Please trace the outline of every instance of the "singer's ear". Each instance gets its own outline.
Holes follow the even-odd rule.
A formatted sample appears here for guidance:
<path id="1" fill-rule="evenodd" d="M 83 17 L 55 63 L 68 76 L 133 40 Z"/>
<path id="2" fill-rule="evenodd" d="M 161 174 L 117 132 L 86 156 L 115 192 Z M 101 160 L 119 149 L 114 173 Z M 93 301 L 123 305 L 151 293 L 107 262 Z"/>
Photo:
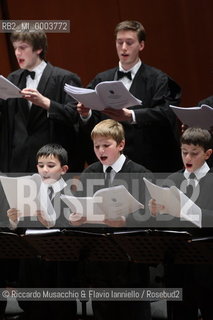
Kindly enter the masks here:
<path id="1" fill-rule="evenodd" d="M 63 165 L 62 168 L 61 174 L 63 175 L 68 171 L 69 167 L 67 165 Z"/>
<path id="2" fill-rule="evenodd" d="M 205 160 L 208 160 L 210 157 L 212 153 L 212 149 L 207 149 L 209 150 L 205 151 Z"/>

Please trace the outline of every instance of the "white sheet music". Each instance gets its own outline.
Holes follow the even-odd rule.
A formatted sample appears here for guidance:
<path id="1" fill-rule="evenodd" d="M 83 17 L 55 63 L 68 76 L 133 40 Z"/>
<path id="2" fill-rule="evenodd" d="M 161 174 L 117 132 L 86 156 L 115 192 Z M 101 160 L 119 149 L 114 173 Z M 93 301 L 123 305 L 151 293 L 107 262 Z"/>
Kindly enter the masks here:
<path id="1" fill-rule="evenodd" d="M 64 90 L 75 99 L 83 104 L 87 107 L 93 109 L 100 110 L 100 111 L 108 107 L 118 109 L 126 108 L 137 105 L 141 105 L 141 100 L 136 98 L 129 92 L 121 81 L 105 81 L 100 83 L 96 86 L 95 90 L 91 89 L 81 88 L 69 85 L 70 84 L 65 84 Z"/>
<path id="2" fill-rule="evenodd" d="M 198 127 L 209 130 L 213 125 L 213 108 L 207 105 L 203 104 L 199 107 L 193 107 L 187 108 L 174 106 L 170 105 L 170 107 L 175 113 L 179 119 L 183 124 L 185 124 L 190 127 Z"/>
<path id="3" fill-rule="evenodd" d="M 42 210 L 47 221 L 56 222 L 56 214 L 47 193 L 47 188 L 44 183 L 43 184 L 39 174 L 33 174 L 32 176 L 10 177 L 0 176 L 0 180 L 6 197 L 10 208 L 18 209 L 18 221 L 21 217 L 30 216 L 36 216 L 36 210 Z"/>
<path id="4" fill-rule="evenodd" d="M 80 216 L 87 217 L 87 221 L 102 221 L 107 218 L 110 219 L 116 219 L 122 216 L 127 216 L 127 215 L 136 211 L 139 209 L 144 208 L 143 204 L 142 204 L 133 197 L 123 185 L 113 187 L 100 189 L 91 197 L 77 197 L 71 196 L 61 195 L 61 199 L 65 202 L 72 212 L 77 213 L 82 215 Z"/>
<path id="5" fill-rule="evenodd" d="M 169 214 L 175 217 L 180 217 L 180 219 L 188 220 L 197 226 L 201 228 L 202 220 L 202 213 L 200 208 L 180 190 L 176 186 L 166 187 L 161 187 L 152 183 L 145 178 L 143 178 L 147 188 L 150 194 L 152 199 L 155 199 L 157 203 L 164 206 L 164 209 L 160 210 L 159 214 Z"/>
<path id="6" fill-rule="evenodd" d="M 4 76 L 0 75 L 0 98 L 4 99 L 5 100 L 9 98 L 21 98 L 22 96 L 22 94 L 20 92 L 21 90 L 6 78 Z"/>

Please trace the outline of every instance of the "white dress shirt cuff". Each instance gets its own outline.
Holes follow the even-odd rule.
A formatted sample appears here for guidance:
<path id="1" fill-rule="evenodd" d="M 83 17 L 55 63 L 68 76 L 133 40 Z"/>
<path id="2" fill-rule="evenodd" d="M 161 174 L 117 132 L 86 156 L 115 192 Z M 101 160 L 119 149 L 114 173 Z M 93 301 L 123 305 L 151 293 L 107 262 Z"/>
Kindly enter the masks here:
<path id="1" fill-rule="evenodd" d="M 132 120 L 131 124 L 136 124 L 136 118 L 134 110 L 130 110 L 132 113 Z"/>
<path id="2" fill-rule="evenodd" d="M 9 220 L 10 224 L 10 228 L 9 226 L 10 230 L 15 230 L 17 227 L 18 222 L 19 221 L 15 222 L 10 219 Z"/>

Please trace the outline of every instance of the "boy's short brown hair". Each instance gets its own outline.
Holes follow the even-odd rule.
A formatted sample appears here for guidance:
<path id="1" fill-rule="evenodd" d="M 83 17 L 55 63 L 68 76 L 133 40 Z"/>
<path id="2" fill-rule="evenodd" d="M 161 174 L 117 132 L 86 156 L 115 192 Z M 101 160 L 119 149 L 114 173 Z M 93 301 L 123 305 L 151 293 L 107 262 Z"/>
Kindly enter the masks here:
<path id="1" fill-rule="evenodd" d="M 41 53 L 39 55 L 41 59 L 45 59 L 48 44 L 47 43 L 47 38 L 46 33 L 41 30 L 36 30 L 33 25 L 31 25 L 28 27 L 30 28 L 25 30 L 18 27 L 17 26 L 17 30 L 16 30 L 11 34 L 10 39 L 12 43 L 17 41 L 21 41 L 26 42 L 32 46 L 34 52 L 35 51 L 41 49 L 42 49 Z"/>
<path id="2" fill-rule="evenodd" d="M 208 149 L 212 149 L 213 144 L 212 141 L 212 137 L 209 131 L 205 129 L 191 127 L 185 130 L 185 131 L 182 135 L 180 141 L 181 144 L 185 144 L 192 145 L 190 144 L 196 145 L 202 147 L 206 152 Z"/>
<path id="3" fill-rule="evenodd" d="M 106 119 L 98 123 L 93 129 L 91 133 L 91 136 L 92 140 L 98 136 L 107 137 L 109 137 L 116 141 L 117 144 L 121 143 L 125 138 L 124 130 L 122 124 L 114 120 L 110 119 Z"/>

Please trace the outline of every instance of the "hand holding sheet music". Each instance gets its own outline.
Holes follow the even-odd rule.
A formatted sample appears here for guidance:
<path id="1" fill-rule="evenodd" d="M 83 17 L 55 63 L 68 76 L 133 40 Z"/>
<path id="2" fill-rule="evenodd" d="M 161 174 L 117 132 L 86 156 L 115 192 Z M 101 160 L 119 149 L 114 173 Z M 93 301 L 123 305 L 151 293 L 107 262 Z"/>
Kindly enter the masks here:
<path id="1" fill-rule="evenodd" d="M 109 219 L 115 220 L 123 216 L 127 216 L 127 215 L 136 211 L 144 207 L 141 203 L 134 198 L 123 185 L 113 187 L 109 188 L 104 188 L 99 190 L 91 197 L 77 197 L 71 196 L 61 195 L 61 199 L 66 203 L 73 213 L 78 213 L 80 217 L 86 217 L 88 221 L 95 222 L 99 221 L 99 222 Z"/>
<path id="2" fill-rule="evenodd" d="M 129 92 L 121 81 L 105 81 L 100 83 L 96 86 L 95 90 L 91 89 L 81 88 L 65 84 L 64 91 L 86 107 L 91 109 L 95 109 L 100 111 L 106 108 L 122 109 L 141 104 L 141 100 L 136 98 Z"/>
<path id="3" fill-rule="evenodd" d="M 47 189 L 42 182 L 39 174 L 33 174 L 32 176 L 10 177 L 0 176 L 0 180 L 6 197 L 10 208 L 15 209 L 14 212 L 17 216 L 18 220 L 22 217 L 33 216 L 37 216 L 39 212 L 45 220 L 49 223 L 49 221 L 55 221 L 56 218 L 54 209 L 48 196 L 47 195 Z"/>
<path id="4" fill-rule="evenodd" d="M 156 200 L 156 203 L 162 206 L 162 209 L 158 212 L 161 214 L 169 214 L 175 217 L 179 217 L 180 219 L 187 220 L 199 227 L 201 227 L 202 217 L 202 213 L 200 208 L 180 190 L 176 186 L 166 187 L 161 187 L 152 183 L 145 178 L 143 178 L 147 188 L 151 196 L 151 198 Z"/>

